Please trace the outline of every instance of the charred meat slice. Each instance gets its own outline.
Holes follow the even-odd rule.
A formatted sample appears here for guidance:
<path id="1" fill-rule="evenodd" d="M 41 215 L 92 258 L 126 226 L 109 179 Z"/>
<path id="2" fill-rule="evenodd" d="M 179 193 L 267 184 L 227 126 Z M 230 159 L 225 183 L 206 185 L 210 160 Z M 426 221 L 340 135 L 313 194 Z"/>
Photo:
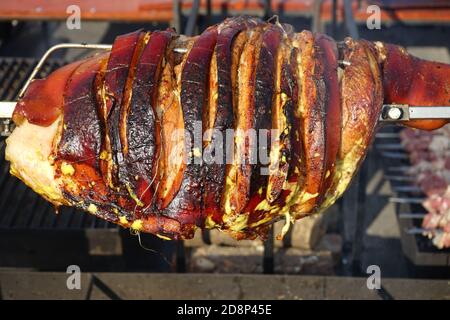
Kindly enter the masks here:
<path id="1" fill-rule="evenodd" d="M 57 173 L 65 183 L 64 191 L 71 200 L 81 206 L 86 205 L 86 207 L 92 202 L 107 202 L 114 201 L 109 193 L 109 189 L 104 184 L 99 168 L 99 163 L 102 131 L 100 118 L 97 110 L 96 79 L 100 72 L 104 72 L 108 55 L 104 54 L 90 59 L 80 65 L 73 73 L 67 83 L 64 96 L 64 111 L 61 132 L 61 136 L 58 146 L 56 158 Z"/>
<path id="2" fill-rule="evenodd" d="M 168 54 L 164 64 L 158 90 L 157 111 L 156 140 L 160 150 L 158 153 L 158 164 L 154 169 L 158 176 L 155 182 L 156 204 L 157 210 L 163 210 L 169 205 L 180 189 L 186 167 L 185 154 L 185 138 L 183 112 L 181 105 L 179 93 L 181 89 L 181 71 L 182 67 L 186 61 L 187 54 L 178 62 L 172 54 Z M 184 42 L 177 39 L 172 42 L 172 46 L 188 48 L 188 50 L 192 47 L 193 41 Z M 167 49 L 171 51 L 172 47 Z"/>
<path id="3" fill-rule="evenodd" d="M 323 200 L 324 193 L 330 186 L 335 165 L 338 147 L 340 143 L 340 127 L 341 115 L 338 91 L 337 66 L 337 50 L 335 45 L 328 37 L 319 34 L 315 35 L 305 31 L 300 34 L 299 43 L 302 79 L 301 108 L 302 118 L 303 140 L 305 151 L 305 162 L 306 166 L 305 189 L 299 204 L 293 207 L 293 213 L 299 217 L 316 211 Z"/>
<path id="4" fill-rule="evenodd" d="M 253 128 L 256 134 L 257 144 L 256 148 L 257 154 L 253 156 L 251 183 L 251 197 L 244 211 L 249 215 L 248 224 L 260 219 L 266 212 L 260 208 L 263 207 L 268 208 L 274 199 L 278 198 L 281 190 L 284 178 L 278 176 L 279 169 L 277 160 L 280 154 L 280 131 L 284 131 L 286 123 L 282 124 L 283 120 L 281 101 L 281 67 L 284 51 L 282 43 L 283 31 L 278 25 L 271 25 L 263 31 L 256 70 L 254 102 L 255 106 L 255 112 Z"/>
<path id="5" fill-rule="evenodd" d="M 268 171 L 267 191 L 265 191 L 266 186 L 262 185 L 261 192 L 254 193 L 249 203 L 250 216 L 248 224 L 250 229 L 254 230 L 260 236 L 264 237 L 269 222 L 289 212 L 289 207 L 296 198 L 298 188 L 302 186 L 303 163 L 302 159 L 303 153 L 302 144 L 300 138 L 301 118 L 295 113 L 298 106 L 298 89 L 296 73 L 297 65 L 296 49 L 292 50 L 291 34 L 283 36 L 276 59 L 274 93 L 272 105 L 272 127 L 276 135 L 272 137 L 272 142 L 270 148 L 270 160 Z"/>
<path id="6" fill-rule="evenodd" d="M 128 103 L 127 98 L 132 80 L 133 71 L 139 52 L 138 44 L 142 41 L 145 33 L 137 31 L 132 33 L 117 37 L 113 45 L 109 58 L 102 91 L 103 101 L 101 108 L 105 131 L 102 144 L 101 163 L 102 172 L 106 182 L 112 187 L 117 187 L 118 162 L 123 159 L 120 138 L 120 122 L 121 110 L 123 102 Z"/>
<path id="7" fill-rule="evenodd" d="M 160 151 L 156 147 L 156 140 L 155 135 L 160 133 L 160 128 L 156 129 L 157 124 L 155 120 L 156 104 L 158 89 L 157 85 L 161 74 L 161 67 L 166 48 L 170 41 L 173 34 L 169 32 L 162 32 L 156 31 L 146 37 L 147 42 L 138 59 L 132 83 L 129 101 L 123 109 L 121 120 L 121 139 L 123 162 L 119 162 L 119 180 L 121 184 L 125 185 L 130 195 L 139 207 L 149 206 L 152 198 L 151 182 L 155 180 L 155 173 L 153 169 L 154 162 Z"/>
<path id="8" fill-rule="evenodd" d="M 338 56 L 337 47 L 335 41 L 325 35 L 318 34 L 315 40 L 318 52 L 317 59 L 322 65 L 322 80 L 324 84 L 324 88 L 325 92 L 324 96 L 325 112 L 325 151 L 325 175 L 321 184 L 320 195 L 318 198 L 318 204 L 320 204 L 328 193 L 333 180 L 336 169 L 336 164 L 339 147 L 341 144 L 341 127 L 342 117 L 340 97 L 338 77 Z"/>
<path id="9" fill-rule="evenodd" d="M 238 37 L 233 47 L 232 65 L 237 66 L 232 69 L 240 71 L 232 75 L 232 85 L 234 93 L 234 148 L 231 153 L 232 157 L 231 164 L 227 166 L 225 186 L 225 190 L 222 200 L 222 205 L 224 210 L 223 221 L 227 227 L 234 232 L 238 232 L 245 227 L 248 217 L 240 214 L 248 202 L 250 194 L 250 187 L 252 166 L 250 162 L 252 155 L 250 150 L 255 149 L 252 145 L 256 143 L 256 136 L 253 130 L 255 110 L 254 99 L 257 59 L 261 45 L 263 29 L 258 27 L 248 32 L 242 32 Z"/>
<path id="10" fill-rule="evenodd" d="M 217 38 L 217 26 L 208 29 L 197 38 L 189 51 L 181 72 L 181 83 L 180 100 L 183 113 L 184 126 L 186 131 L 185 140 L 185 151 L 187 163 L 182 182 L 177 194 L 170 204 L 163 213 L 171 217 L 176 217 L 184 224 L 190 224 L 199 226 L 203 226 L 203 218 L 201 210 L 201 204 L 203 183 L 202 174 L 202 115 L 204 107 L 208 99 L 208 84 L 210 64 Z"/>
<path id="11" fill-rule="evenodd" d="M 299 94 L 300 98 L 300 108 L 302 123 L 302 140 L 304 145 L 305 155 L 305 188 L 300 200 L 293 208 L 294 212 L 300 214 L 312 212 L 316 206 L 322 182 L 325 175 L 325 161 L 326 157 L 325 140 L 325 91 L 325 87 L 321 73 L 322 69 L 318 61 L 316 61 L 317 53 L 314 35 L 308 31 L 304 31 L 296 35 L 295 45 L 297 45 L 299 50 L 299 64 L 300 84 L 301 90 Z"/>
<path id="12" fill-rule="evenodd" d="M 205 175 L 203 199 L 203 207 L 204 215 L 208 218 L 207 223 L 210 227 L 216 224 L 221 224 L 223 212 L 221 205 L 221 200 L 224 190 L 226 166 L 226 135 L 228 130 L 233 128 L 233 108 L 232 65 L 232 48 L 238 34 L 242 31 L 257 25 L 261 21 L 254 19 L 245 19 L 242 17 L 228 19 L 218 26 L 219 31 L 214 55 L 211 63 L 209 83 L 209 99 L 208 108 L 204 113 L 204 165 Z"/>
<path id="13" fill-rule="evenodd" d="M 98 115 L 95 88 L 95 79 L 100 70 L 101 65 L 106 61 L 107 55 L 99 55 L 95 59 L 91 59 L 82 64 L 73 72 L 66 85 L 64 97 L 64 107 L 62 135 L 58 147 L 57 158 L 71 162 L 84 163 L 97 169 L 100 152 L 101 136 L 100 120 Z"/>
<path id="14" fill-rule="evenodd" d="M 336 169 L 332 184 L 321 209 L 329 207 L 344 191 L 350 183 L 354 173 L 366 154 L 366 149 L 373 137 L 383 100 L 383 91 L 381 79 L 381 69 L 378 63 L 375 49 L 370 43 L 363 40 L 357 42 L 348 38 L 342 45 L 341 54 L 344 60 L 349 62 L 350 66 L 345 66 L 340 81 L 340 91 L 342 114 L 341 125 L 341 138 Z"/>
<path id="15" fill-rule="evenodd" d="M 273 203 L 280 195 L 287 176 L 289 166 L 290 148 L 289 134 L 290 128 L 288 113 L 291 108 L 292 99 L 290 79 L 292 79 L 288 73 L 289 71 L 287 65 L 290 51 L 286 47 L 283 42 L 280 47 L 281 34 L 275 46 L 280 48 L 278 54 L 274 55 L 274 60 L 275 79 L 274 86 L 275 90 L 273 98 L 272 113 L 272 122 L 271 126 L 274 131 L 275 136 L 271 136 L 270 161 L 268 169 L 268 178 L 266 195 L 266 199 L 269 203 Z"/>

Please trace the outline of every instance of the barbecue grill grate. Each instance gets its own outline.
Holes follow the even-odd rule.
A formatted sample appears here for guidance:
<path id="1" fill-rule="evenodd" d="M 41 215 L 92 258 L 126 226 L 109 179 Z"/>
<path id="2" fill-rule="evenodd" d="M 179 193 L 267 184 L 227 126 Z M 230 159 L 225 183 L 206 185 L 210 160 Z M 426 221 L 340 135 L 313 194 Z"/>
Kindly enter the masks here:
<path id="1" fill-rule="evenodd" d="M 0 143 L 0 193 L 2 196 L 0 200 L 0 229 L 70 229 L 74 230 L 90 228 L 100 228 L 109 229 L 118 228 L 117 226 L 106 221 L 97 218 L 90 214 L 71 208 L 60 208 L 59 213 L 55 215 L 55 208 L 50 204 L 34 192 L 18 179 L 9 174 L 9 164 L 5 159 L 5 142 L 3 139 Z M 0 100 L 5 101 L 15 101 L 21 88 L 38 60 L 27 58 L 14 58 L 2 57 L 0 60 Z M 45 64 L 37 76 L 37 78 L 42 78 L 57 68 L 65 64 L 63 60 L 50 59 Z"/>

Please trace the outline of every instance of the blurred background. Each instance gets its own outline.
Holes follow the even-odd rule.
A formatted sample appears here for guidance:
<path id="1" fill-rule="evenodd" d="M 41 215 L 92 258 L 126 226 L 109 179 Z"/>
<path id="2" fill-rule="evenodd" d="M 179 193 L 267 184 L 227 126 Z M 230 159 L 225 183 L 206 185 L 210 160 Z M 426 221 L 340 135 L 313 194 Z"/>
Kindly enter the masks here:
<path id="1" fill-rule="evenodd" d="M 275 225 L 267 241 L 235 241 L 216 231 L 198 232 L 192 241 L 165 241 L 148 234 L 141 234 L 140 239 L 128 231 L 87 214 L 65 207 L 56 216 L 53 207 L 8 173 L 9 167 L 4 158 L 4 138 L 0 142 L 0 299 L 27 298 L 251 298 L 255 299 L 346 298 L 393 299 L 404 298 L 450 298 L 450 237 L 444 223 L 424 228 L 423 218 L 435 212 L 423 202 L 431 198 L 425 184 L 441 179 L 440 188 L 445 190 L 450 182 L 447 167 L 432 167 L 418 181 L 417 154 L 427 161 L 445 160 L 450 150 L 448 144 L 438 150 L 430 146 L 437 136 L 450 136 L 444 129 L 434 135 L 402 132 L 399 127 L 389 126 L 381 129 L 360 172 L 343 198 L 323 215 L 306 218 L 296 223 L 283 240 L 275 240 L 283 225 Z M 0 100 L 13 101 L 37 62 L 50 46 L 63 42 L 78 43 L 111 44 L 116 36 L 142 28 L 146 30 L 173 28 L 183 34 L 196 35 L 212 24 L 219 23 L 227 17 L 244 14 L 268 19 L 276 14 L 280 22 L 292 24 L 297 31 L 305 29 L 325 33 L 340 41 L 348 36 L 399 44 L 418 57 L 450 64 L 450 0 L 366 0 L 362 1 L 332 0 L 239 0 L 227 1 L 101 0 L 30 0 L 12 1 L 0 0 Z M 54 52 L 37 76 L 43 77 L 59 66 L 93 53 L 85 50 L 64 49 Z M 82 290 L 70 291 L 65 286 L 66 270 L 69 265 L 78 265 L 82 272 Z M 367 289 L 368 266 L 379 267 L 383 286 L 374 290 Z M 414 141 L 422 141 L 420 146 L 415 146 Z"/>

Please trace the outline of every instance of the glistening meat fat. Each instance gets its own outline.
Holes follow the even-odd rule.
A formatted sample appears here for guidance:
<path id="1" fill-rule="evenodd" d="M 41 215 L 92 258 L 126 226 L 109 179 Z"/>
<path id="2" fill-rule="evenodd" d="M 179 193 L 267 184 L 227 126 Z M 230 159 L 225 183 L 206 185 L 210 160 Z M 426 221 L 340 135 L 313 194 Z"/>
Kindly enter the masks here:
<path id="1" fill-rule="evenodd" d="M 348 38 L 339 43 L 324 35 L 304 31 L 296 34 L 291 26 L 247 17 L 235 17 L 209 28 L 197 37 L 179 36 L 173 30 L 146 32 L 141 30 L 118 37 L 109 52 L 70 64 L 53 72 L 47 79 L 33 81 L 22 99 L 18 102 L 13 117 L 16 128 L 7 141 L 6 157 L 11 163 L 11 172 L 56 206 L 67 205 L 83 209 L 98 217 L 141 232 L 153 233 L 163 238 L 190 239 L 197 228 L 217 228 L 238 239 L 264 238 L 270 224 L 284 217 L 288 226 L 295 219 L 321 212 L 333 204 L 344 192 L 362 161 L 375 132 L 383 103 L 404 103 L 414 105 L 450 105 L 450 66 L 417 59 L 398 46 Z M 431 130 L 442 126 L 445 122 L 438 120 L 405 122 L 408 126 Z"/>

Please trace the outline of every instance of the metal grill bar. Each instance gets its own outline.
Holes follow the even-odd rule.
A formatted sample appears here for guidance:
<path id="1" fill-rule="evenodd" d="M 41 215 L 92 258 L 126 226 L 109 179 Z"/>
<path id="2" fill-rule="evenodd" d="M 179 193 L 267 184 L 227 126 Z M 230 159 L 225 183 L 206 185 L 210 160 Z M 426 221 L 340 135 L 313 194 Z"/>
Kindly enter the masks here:
<path id="1" fill-rule="evenodd" d="M 406 153 L 398 152 L 381 152 L 381 154 L 383 157 L 391 159 L 406 160 L 408 159 L 408 155 Z"/>

